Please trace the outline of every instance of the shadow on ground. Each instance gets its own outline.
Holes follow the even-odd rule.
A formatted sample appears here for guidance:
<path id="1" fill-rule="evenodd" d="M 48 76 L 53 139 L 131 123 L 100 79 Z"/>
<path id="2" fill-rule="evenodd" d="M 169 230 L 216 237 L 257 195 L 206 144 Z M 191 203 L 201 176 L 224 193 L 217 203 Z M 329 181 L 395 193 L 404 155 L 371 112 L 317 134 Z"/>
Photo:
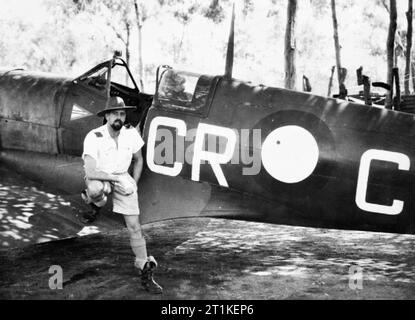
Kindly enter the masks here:
<path id="1" fill-rule="evenodd" d="M 96 225 L 86 229 L 75 219 L 81 205 L 76 197 L 57 193 L 0 167 L 0 241 L 0 299 L 415 299 L 415 236 L 368 232 L 331 230 L 285 226 L 249 222 L 203 218 L 193 218 L 153 223 L 143 227 L 147 240 L 150 255 L 155 256 L 159 264 L 156 278 L 165 288 L 163 296 L 151 296 L 140 288 L 138 272 L 133 266 L 133 254 L 130 248 L 127 231 L 121 224 L 115 225 L 112 216 L 102 216 Z M 52 290 L 49 286 L 50 278 L 55 274 L 49 273 L 51 266 L 61 266 L 63 273 L 63 289 Z M 58 238 L 66 238 L 82 233 L 82 237 L 46 242 Z M 24 247 L 11 248 L 22 243 L 32 243 Z M 61 227 L 53 229 L 59 221 L 65 221 Z"/>
<path id="2" fill-rule="evenodd" d="M 413 236 L 376 233 L 353 232 L 270 225 L 250 222 L 192 218 L 151 224 L 144 227 L 150 253 L 160 262 L 155 278 L 164 286 L 165 292 L 162 296 L 151 296 L 140 288 L 138 275 L 132 264 L 133 258 L 126 229 L 37 245 L 0 252 L 0 298 L 7 299 L 415 299 L 414 240 Z M 58 264 L 63 270 L 63 290 L 53 290 L 49 289 L 49 267 Z M 350 284 L 357 283 L 349 269 L 354 266 L 362 268 L 362 289 L 351 289 Z"/>
<path id="3" fill-rule="evenodd" d="M 5 248 L 19 247 L 34 243 L 39 243 L 89 234 L 112 230 L 123 225 L 122 217 L 112 213 L 107 210 L 103 210 L 101 219 L 92 225 L 86 226 L 79 222 L 79 214 L 90 209 L 81 200 L 80 194 L 72 195 L 57 192 L 46 187 L 4 167 L 0 166 L 0 247 Z"/>

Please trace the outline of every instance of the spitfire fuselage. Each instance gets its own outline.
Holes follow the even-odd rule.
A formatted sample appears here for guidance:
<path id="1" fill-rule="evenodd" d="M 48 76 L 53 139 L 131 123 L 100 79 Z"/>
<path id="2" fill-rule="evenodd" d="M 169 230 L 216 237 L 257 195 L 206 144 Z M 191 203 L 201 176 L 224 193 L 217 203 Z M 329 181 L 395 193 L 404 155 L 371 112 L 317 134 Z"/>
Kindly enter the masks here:
<path id="1" fill-rule="evenodd" d="M 144 151 L 147 164 L 139 188 L 142 223 L 165 219 L 190 216 L 209 216 L 305 226 L 407 233 L 415 233 L 414 166 L 415 156 L 414 139 L 415 131 L 413 115 L 282 89 L 254 85 L 223 77 L 193 76 L 194 82 L 187 95 L 177 96 L 177 79 L 167 79 L 154 97 L 151 109 L 140 104 L 146 100 L 138 93 L 121 91 L 124 99 L 131 99 L 138 109 L 133 124 L 143 115 L 141 126 L 146 145 Z M 80 193 L 83 187 L 82 152 L 82 141 L 87 132 L 102 123 L 95 115 L 104 105 L 106 96 L 81 82 L 32 75 L 19 71 L 0 74 L 0 131 L 1 161 L 21 171 L 71 193 Z"/>

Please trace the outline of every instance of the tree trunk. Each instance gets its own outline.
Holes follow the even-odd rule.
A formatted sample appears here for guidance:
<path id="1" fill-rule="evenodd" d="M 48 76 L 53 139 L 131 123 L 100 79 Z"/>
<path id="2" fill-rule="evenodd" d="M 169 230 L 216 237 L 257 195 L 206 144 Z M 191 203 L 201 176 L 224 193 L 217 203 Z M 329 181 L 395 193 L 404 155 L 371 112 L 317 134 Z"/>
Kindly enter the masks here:
<path id="1" fill-rule="evenodd" d="M 415 65 L 412 61 L 411 63 L 411 67 L 412 77 L 412 83 L 413 89 L 415 92 Z"/>
<path id="2" fill-rule="evenodd" d="M 295 56 L 296 50 L 295 27 L 297 7 L 297 0 L 288 0 L 287 17 L 287 21 L 285 37 L 285 88 L 296 90 L 296 77 Z"/>
<path id="3" fill-rule="evenodd" d="M 396 20 L 397 20 L 396 0 L 390 0 L 390 8 L 389 13 L 390 19 L 388 35 L 387 40 L 387 82 L 392 88 L 393 84 L 392 82 L 393 78 L 394 56 L 394 43 L 397 24 Z M 385 107 L 391 109 L 393 104 L 392 95 L 392 90 L 386 94 Z"/>
<path id="4" fill-rule="evenodd" d="M 338 79 L 339 89 L 339 93 L 341 97 L 344 90 L 344 84 L 345 76 L 343 73 L 343 69 L 341 65 L 341 52 L 340 54 L 341 48 L 339 43 L 338 28 L 337 17 L 336 13 L 335 0 L 331 0 L 332 17 L 333 23 L 333 33 L 335 49 L 336 61 Z"/>
<path id="5" fill-rule="evenodd" d="M 183 22 L 181 23 L 182 27 L 182 31 L 181 34 L 180 39 L 177 44 L 175 43 L 174 47 L 173 58 L 173 62 L 176 66 L 180 61 L 182 48 L 183 46 L 184 38 L 187 25 L 187 22 Z"/>
<path id="6" fill-rule="evenodd" d="M 357 84 L 359 85 L 363 85 L 363 89 L 364 99 L 366 105 L 372 105 L 371 95 L 370 91 L 371 83 L 369 77 L 364 75 L 363 72 L 363 67 L 361 66 L 356 70 L 357 72 Z"/>
<path id="7" fill-rule="evenodd" d="M 311 84 L 309 79 L 304 74 L 303 76 L 303 91 L 306 92 L 311 92 L 312 90 Z"/>
<path id="8" fill-rule="evenodd" d="M 396 67 L 394 68 L 393 69 L 393 76 L 395 84 L 396 94 L 395 98 L 393 102 L 394 108 L 394 110 L 400 110 L 401 99 L 400 90 L 399 71 L 400 70 Z"/>
<path id="9" fill-rule="evenodd" d="M 139 84 L 139 88 L 142 93 L 144 90 L 144 74 L 143 70 L 142 49 L 142 25 L 143 23 L 138 6 L 137 0 L 134 0 L 134 4 L 136 16 L 136 21 L 138 33 L 138 64 Z"/>
<path id="10" fill-rule="evenodd" d="M 126 28 L 127 34 L 125 46 L 126 50 L 126 63 L 129 68 L 130 66 L 130 24 L 128 23 L 126 23 Z M 129 84 L 129 75 L 127 71 L 126 74 L 126 82 L 125 82 L 128 87 Z"/>
<path id="11" fill-rule="evenodd" d="M 365 76 L 363 76 L 364 95 L 364 97 L 366 106 L 367 105 L 371 106 L 372 105 L 371 92 L 370 94 L 371 83 L 369 77 Z"/>
<path id="12" fill-rule="evenodd" d="M 335 69 L 335 66 L 333 66 L 331 70 L 331 75 L 329 80 L 328 91 L 327 96 L 330 97 L 331 97 L 331 91 L 333 82 L 333 78 Z"/>
<path id="13" fill-rule="evenodd" d="M 408 10 L 406 13 L 408 27 L 407 28 L 407 33 L 406 60 L 405 73 L 404 80 L 405 94 L 408 95 L 410 94 L 410 88 L 411 66 L 411 59 L 412 37 L 412 31 L 413 9 L 413 0 L 408 0 Z"/>
<path id="14" fill-rule="evenodd" d="M 393 61 L 393 65 L 395 68 L 398 64 L 399 49 L 396 44 L 395 42 L 394 55 Z"/>

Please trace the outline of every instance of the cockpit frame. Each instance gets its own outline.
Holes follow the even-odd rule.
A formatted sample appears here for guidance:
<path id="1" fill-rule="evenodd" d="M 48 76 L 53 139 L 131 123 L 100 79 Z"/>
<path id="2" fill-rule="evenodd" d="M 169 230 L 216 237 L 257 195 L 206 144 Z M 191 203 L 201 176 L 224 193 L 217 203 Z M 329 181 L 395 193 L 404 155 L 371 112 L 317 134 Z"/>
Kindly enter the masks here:
<path id="1" fill-rule="evenodd" d="M 166 109 L 172 112 L 185 113 L 189 113 L 205 119 L 208 115 L 217 86 L 222 77 L 206 75 L 174 69 L 166 65 L 158 66 L 156 78 L 156 93 L 155 91 L 153 106 L 157 108 Z M 189 80 L 195 84 L 185 85 Z"/>

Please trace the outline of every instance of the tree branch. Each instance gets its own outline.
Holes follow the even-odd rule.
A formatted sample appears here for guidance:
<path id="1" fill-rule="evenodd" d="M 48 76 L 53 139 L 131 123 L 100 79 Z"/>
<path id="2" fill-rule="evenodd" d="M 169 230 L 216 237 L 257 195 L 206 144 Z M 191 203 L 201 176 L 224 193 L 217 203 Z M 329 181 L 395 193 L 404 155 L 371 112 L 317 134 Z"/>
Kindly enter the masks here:
<path id="1" fill-rule="evenodd" d="M 381 2 L 387 11 L 389 14 L 390 12 L 390 10 L 386 2 L 386 0 L 381 0 Z"/>
<path id="2" fill-rule="evenodd" d="M 127 42 L 114 26 L 109 22 L 107 22 L 107 25 L 112 28 L 112 29 L 116 35 L 118 39 L 119 38 L 122 41 L 124 45 L 127 45 Z"/>

